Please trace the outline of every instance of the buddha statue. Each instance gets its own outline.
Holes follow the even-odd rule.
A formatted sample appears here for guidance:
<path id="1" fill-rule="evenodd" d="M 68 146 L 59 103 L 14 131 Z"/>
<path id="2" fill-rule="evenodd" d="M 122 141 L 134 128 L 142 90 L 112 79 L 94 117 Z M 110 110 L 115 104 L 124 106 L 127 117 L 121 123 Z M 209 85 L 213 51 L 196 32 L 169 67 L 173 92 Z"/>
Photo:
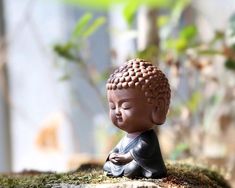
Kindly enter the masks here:
<path id="1" fill-rule="evenodd" d="M 132 59 L 125 63 L 124 65 L 117 68 L 107 81 L 107 95 L 109 107 L 109 115 L 114 125 L 118 128 L 126 132 L 126 134 L 114 148 L 110 152 L 104 165 L 103 169 L 106 175 L 116 177 L 125 176 L 131 178 L 145 177 L 146 178 L 161 178 L 166 176 L 167 171 L 162 156 L 157 136 L 154 130 L 154 126 L 163 124 L 165 121 L 167 112 L 168 112 L 170 100 L 170 93 L 171 93 L 168 81 L 164 73 L 151 63 L 142 59 Z"/>

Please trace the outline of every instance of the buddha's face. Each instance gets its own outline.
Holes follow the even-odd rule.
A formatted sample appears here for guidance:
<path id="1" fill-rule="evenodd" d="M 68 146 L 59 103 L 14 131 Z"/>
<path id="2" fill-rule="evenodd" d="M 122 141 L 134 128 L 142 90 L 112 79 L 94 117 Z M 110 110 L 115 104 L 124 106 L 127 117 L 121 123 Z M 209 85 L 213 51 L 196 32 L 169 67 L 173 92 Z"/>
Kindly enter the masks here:
<path id="1" fill-rule="evenodd" d="M 152 116 L 154 105 L 147 102 L 147 98 L 145 97 L 143 92 L 140 89 L 136 88 L 128 88 L 126 89 L 125 89 L 108 90 L 107 94 L 108 98 L 110 112 L 109 113 L 111 119 L 114 125 L 123 130 L 129 133 L 146 131 L 147 130 L 153 127 Z"/>

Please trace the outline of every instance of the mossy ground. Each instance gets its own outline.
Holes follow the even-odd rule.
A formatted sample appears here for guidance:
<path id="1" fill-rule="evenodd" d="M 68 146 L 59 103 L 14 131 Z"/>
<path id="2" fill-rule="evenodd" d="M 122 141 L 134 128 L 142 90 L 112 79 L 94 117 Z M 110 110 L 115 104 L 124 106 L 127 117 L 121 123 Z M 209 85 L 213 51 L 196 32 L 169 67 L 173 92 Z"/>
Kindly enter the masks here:
<path id="1" fill-rule="evenodd" d="M 104 175 L 100 166 L 98 165 L 85 165 L 75 171 L 67 173 L 52 173 L 50 172 L 46 173 L 34 172 L 34 171 L 17 174 L 10 174 L 0 175 L 0 187 L 7 188 L 48 188 L 54 185 L 65 184 L 73 185 L 90 184 L 98 184 L 117 183 L 126 181 L 130 181 L 130 179 L 122 177 L 123 178 L 111 178 Z M 166 178 L 160 179 L 138 179 L 138 181 L 152 182 L 161 187 L 200 187 L 231 188 L 227 182 L 218 172 L 202 167 L 187 164 L 175 163 L 173 164 L 167 164 L 168 174 Z"/>

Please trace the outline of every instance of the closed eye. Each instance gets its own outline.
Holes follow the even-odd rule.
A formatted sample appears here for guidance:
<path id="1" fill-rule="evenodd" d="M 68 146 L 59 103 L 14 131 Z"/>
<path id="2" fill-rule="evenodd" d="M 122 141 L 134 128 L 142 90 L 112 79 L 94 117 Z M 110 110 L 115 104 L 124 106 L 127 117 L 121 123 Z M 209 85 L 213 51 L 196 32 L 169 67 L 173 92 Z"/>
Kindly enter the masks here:
<path id="1" fill-rule="evenodd" d="M 116 108 L 114 104 L 113 103 L 109 103 L 109 108 L 113 110 Z"/>
<path id="2" fill-rule="evenodd" d="M 122 104 L 122 108 L 125 110 L 132 108 L 132 106 L 130 102 L 125 102 Z"/>

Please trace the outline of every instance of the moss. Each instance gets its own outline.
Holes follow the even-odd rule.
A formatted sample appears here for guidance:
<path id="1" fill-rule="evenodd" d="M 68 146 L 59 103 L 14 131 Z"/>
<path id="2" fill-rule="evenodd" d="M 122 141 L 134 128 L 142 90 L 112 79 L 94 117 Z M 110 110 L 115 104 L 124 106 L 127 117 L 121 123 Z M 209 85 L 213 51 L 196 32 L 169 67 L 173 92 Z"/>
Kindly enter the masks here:
<path id="1" fill-rule="evenodd" d="M 126 181 L 130 181 L 130 179 L 122 177 L 123 178 L 110 178 L 104 175 L 100 166 L 95 165 L 84 165 L 75 171 L 67 173 L 42 173 L 33 171 L 20 173 L 21 174 L 10 174 L 0 175 L 0 187 L 19 188 L 24 188 L 28 187 L 33 188 L 48 188 L 54 185 L 65 184 L 74 185 L 87 184 L 116 183 L 122 183 Z M 193 165 L 177 163 L 173 164 L 167 164 L 168 174 L 166 178 L 160 179 L 138 179 L 138 181 L 147 182 L 151 182 L 161 187 L 203 187 L 229 188 L 230 186 L 222 176 L 217 172 L 206 168 Z"/>
<path id="2" fill-rule="evenodd" d="M 203 187 L 218 187 L 229 188 L 230 186 L 226 180 L 217 172 L 213 170 L 203 167 L 196 166 L 188 164 L 174 163 L 176 164 L 167 164 L 168 174 L 167 178 L 164 179 L 164 181 L 170 184 L 180 185 L 184 185 L 186 187 L 202 187 L 203 184 Z"/>

